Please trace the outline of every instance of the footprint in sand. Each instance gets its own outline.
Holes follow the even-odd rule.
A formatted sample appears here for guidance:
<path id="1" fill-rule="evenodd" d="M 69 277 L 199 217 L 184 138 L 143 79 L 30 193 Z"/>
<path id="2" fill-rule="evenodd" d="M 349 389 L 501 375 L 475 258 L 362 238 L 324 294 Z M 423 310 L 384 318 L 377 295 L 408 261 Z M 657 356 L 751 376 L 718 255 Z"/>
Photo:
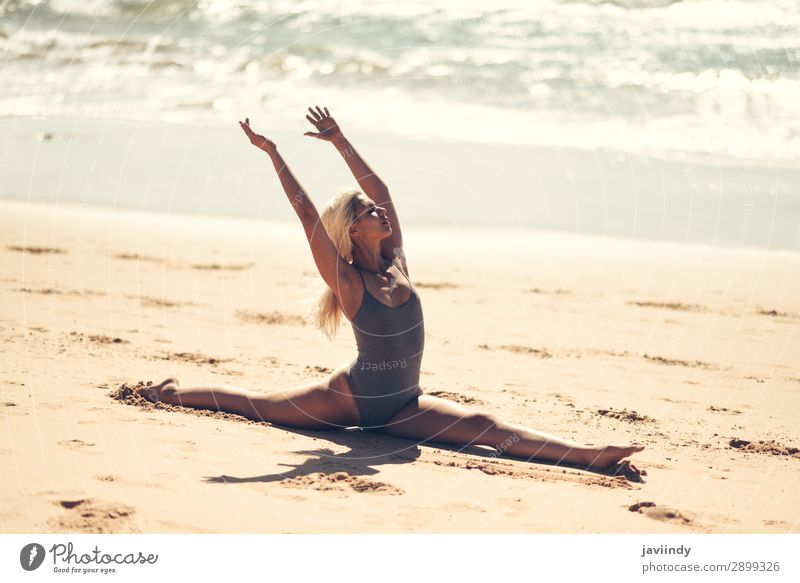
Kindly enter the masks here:
<path id="1" fill-rule="evenodd" d="M 86 337 L 90 342 L 101 344 L 129 344 L 129 341 L 122 339 L 118 337 L 113 337 L 102 335 L 90 335 Z"/>
<path id="2" fill-rule="evenodd" d="M 66 289 L 40 288 L 36 289 L 23 287 L 12 290 L 21 293 L 47 295 L 82 296 L 103 296 L 107 293 L 93 290 L 74 290 Z"/>
<path id="3" fill-rule="evenodd" d="M 467 460 L 463 467 L 470 470 L 477 470 L 491 476 L 499 475 L 510 476 L 514 476 L 515 472 L 510 469 L 504 468 L 499 465 L 480 461 L 471 460 Z"/>
<path id="4" fill-rule="evenodd" d="M 499 349 L 515 353 L 532 355 L 541 358 L 551 358 L 552 354 L 546 349 L 541 349 L 517 345 L 500 345 Z"/>
<path id="5" fill-rule="evenodd" d="M 274 311 L 266 313 L 261 313 L 242 310 L 237 310 L 237 316 L 244 322 L 267 325 L 293 325 L 300 326 L 304 325 L 304 318 L 298 315 L 286 314 L 278 311 Z"/>
<path id="6" fill-rule="evenodd" d="M 688 304 L 673 302 L 663 302 L 641 301 L 628 301 L 627 305 L 635 305 L 641 307 L 646 307 L 678 311 L 695 312 L 704 312 L 709 310 L 706 307 L 698 304 Z"/>
<path id="7" fill-rule="evenodd" d="M 81 341 L 86 340 L 93 343 L 106 345 L 109 344 L 127 344 L 131 343 L 118 337 L 114 337 L 103 335 L 85 335 L 72 330 L 69 334 L 74 339 Z"/>
<path id="8" fill-rule="evenodd" d="M 718 407 L 711 405 L 707 407 L 707 411 L 712 412 L 725 414 L 730 415 L 738 415 L 742 413 L 742 412 L 738 410 L 721 407 Z"/>
<path id="9" fill-rule="evenodd" d="M 140 299 L 140 305 L 144 307 L 169 308 L 188 306 L 196 306 L 196 303 L 185 301 L 170 301 L 163 298 L 158 298 L 143 296 L 128 295 L 130 299 Z"/>
<path id="10" fill-rule="evenodd" d="M 207 356 L 201 353 L 180 352 L 178 353 L 168 353 L 158 358 L 162 360 L 175 360 L 202 365 L 208 364 L 209 365 L 215 366 L 219 364 L 233 361 L 235 359 L 229 358 L 225 359 Z"/>
<path id="11" fill-rule="evenodd" d="M 345 472 L 336 472 L 332 474 L 316 473 L 284 479 L 279 483 L 287 487 L 315 489 L 321 491 L 334 491 L 345 492 L 354 491 L 360 493 L 372 493 L 394 495 L 400 495 L 404 493 L 402 489 L 387 483 L 350 475 Z"/>
<path id="12" fill-rule="evenodd" d="M 800 316 L 786 312 L 779 311 L 779 310 L 772 309 L 768 310 L 762 309 L 757 312 L 760 315 L 776 317 L 783 318 L 787 318 L 791 320 L 796 320 L 800 319 Z"/>
<path id="13" fill-rule="evenodd" d="M 134 524 L 133 519 L 135 508 L 128 505 L 93 499 L 80 499 L 76 500 L 61 500 L 56 503 L 62 510 L 61 515 L 50 521 L 54 530 L 72 533 L 137 533 L 141 530 Z"/>
<path id="14" fill-rule="evenodd" d="M 626 350 L 624 351 L 619 351 L 604 349 L 596 349 L 589 348 L 585 349 L 582 349 L 570 351 L 569 355 L 581 358 L 584 353 L 588 354 L 592 354 L 604 356 L 621 357 L 628 357 L 632 355 L 632 353 Z"/>
<path id="15" fill-rule="evenodd" d="M 546 290 L 536 287 L 538 288 L 532 288 L 525 291 L 532 293 L 543 294 L 564 295 L 573 293 L 570 290 L 562 289 L 561 288 L 553 290 Z"/>
<path id="16" fill-rule="evenodd" d="M 499 350 L 503 350 L 519 354 L 527 354 L 539 357 L 540 358 L 551 358 L 552 354 L 546 349 L 540 349 L 531 347 L 516 345 L 501 345 L 496 348 Z M 493 350 L 488 344 L 482 344 L 477 347 L 483 350 Z"/>
<path id="17" fill-rule="evenodd" d="M 7 246 L 8 250 L 17 252 L 28 253 L 37 255 L 44 254 L 64 254 L 67 252 L 65 250 L 57 248 L 40 247 L 24 246 Z"/>
<path id="18" fill-rule="evenodd" d="M 688 361 L 677 359 L 667 358 L 659 356 L 644 354 L 643 358 L 651 362 L 664 365 L 673 366 L 681 366 L 695 368 L 701 368 L 715 370 L 720 368 L 712 364 L 699 361 Z"/>
<path id="19" fill-rule="evenodd" d="M 629 411 L 625 409 L 618 411 L 613 410 L 613 408 L 608 409 L 600 409 L 596 412 L 599 415 L 631 423 L 655 422 L 655 419 L 646 415 L 640 414 L 633 410 Z"/>
<path id="20" fill-rule="evenodd" d="M 755 376 L 744 376 L 743 378 L 746 380 L 751 380 L 757 382 L 755 383 L 763 384 L 765 383 L 767 379 L 760 378 Z"/>
<path id="21" fill-rule="evenodd" d="M 663 522 L 674 522 L 679 524 L 688 525 L 693 524 L 693 520 L 689 517 L 681 513 L 680 511 L 656 504 L 653 502 L 646 501 L 644 502 L 639 502 L 628 507 L 628 511 L 640 513 L 652 519 Z"/>
<path id="22" fill-rule="evenodd" d="M 469 396 L 454 392 L 439 390 L 434 391 L 426 391 L 426 394 L 449 400 L 459 403 L 469 405 L 481 405 L 485 403 L 479 399 Z"/>
<path id="23" fill-rule="evenodd" d="M 551 396 L 556 400 L 570 407 L 575 407 L 574 402 L 572 398 L 566 395 L 559 393 L 548 393 L 547 396 Z"/>
<path id="24" fill-rule="evenodd" d="M 110 475 L 105 475 L 95 476 L 95 479 L 106 482 L 114 482 L 118 481 L 118 477 L 108 474 Z"/>
<path id="25" fill-rule="evenodd" d="M 329 374 L 333 372 L 333 369 L 324 366 L 316 365 L 306 365 L 304 370 L 325 374 Z"/>
<path id="26" fill-rule="evenodd" d="M 80 450 L 89 447 L 93 447 L 97 444 L 83 441 L 79 439 L 73 439 L 71 440 L 59 441 L 58 444 L 68 449 L 73 450 Z"/>
<path id="27" fill-rule="evenodd" d="M 239 264 L 229 264 L 225 265 L 213 263 L 214 264 L 195 264 L 191 266 L 194 269 L 204 271 L 240 271 L 249 269 L 253 267 L 255 263 Z"/>
<path id="28" fill-rule="evenodd" d="M 145 256 L 140 255 L 131 253 L 123 253 L 112 256 L 117 259 L 128 260 L 146 261 L 151 262 L 164 262 L 161 258 Z"/>
<path id="29" fill-rule="evenodd" d="M 432 289 L 436 290 L 445 289 L 456 289 L 462 286 L 448 282 L 415 282 L 413 287 L 424 289 Z"/>
<path id="30" fill-rule="evenodd" d="M 740 451 L 782 457 L 791 457 L 796 459 L 800 459 L 800 448 L 791 447 L 781 444 L 774 440 L 763 441 L 761 440 L 754 442 L 737 438 L 734 438 L 729 441 L 729 446 Z"/>

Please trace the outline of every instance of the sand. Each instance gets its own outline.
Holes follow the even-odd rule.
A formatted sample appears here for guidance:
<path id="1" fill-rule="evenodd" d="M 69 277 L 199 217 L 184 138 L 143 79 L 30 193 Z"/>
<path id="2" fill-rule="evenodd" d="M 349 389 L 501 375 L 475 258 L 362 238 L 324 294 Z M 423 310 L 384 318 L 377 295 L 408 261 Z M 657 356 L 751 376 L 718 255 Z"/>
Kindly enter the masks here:
<path id="1" fill-rule="evenodd" d="M 299 431 L 231 416 L 116 400 L 119 388 L 178 376 L 183 385 L 225 383 L 265 391 L 322 378 L 355 354 L 349 327 L 332 343 L 302 320 L 318 279 L 299 224 L 152 214 L 89 207 L 2 202 L 0 208 L 2 414 L 0 516 L 1 532 L 94 533 L 475 532 L 538 533 L 800 533 L 800 435 L 796 421 L 800 416 L 800 253 L 608 239 L 541 231 L 419 228 L 404 224 L 411 275 L 422 295 L 427 331 L 422 389 L 509 420 L 590 444 L 642 442 L 648 449 L 633 457 L 643 480 L 497 456 L 491 448 L 424 445 L 353 429 L 335 432 Z"/>

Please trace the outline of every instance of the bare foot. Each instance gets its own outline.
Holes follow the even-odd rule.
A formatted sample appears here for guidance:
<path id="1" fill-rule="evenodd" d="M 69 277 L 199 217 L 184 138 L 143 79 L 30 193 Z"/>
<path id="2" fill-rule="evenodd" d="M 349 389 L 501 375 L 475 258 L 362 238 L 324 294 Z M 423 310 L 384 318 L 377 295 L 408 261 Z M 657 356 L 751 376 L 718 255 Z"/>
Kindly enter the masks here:
<path id="1" fill-rule="evenodd" d="M 590 449 L 587 453 L 587 459 L 586 461 L 588 469 L 603 470 L 607 469 L 613 466 L 622 459 L 645 449 L 643 445 L 632 445 L 628 446 L 609 446 L 594 448 Z"/>
<path id="2" fill-rule="evenodd" d="M 153 402 L 162 401 L 167 402 L 164 398 L 165 393 L 174 393 L 174 390 L 178 388 L 179 382 L 176 378 L 172 377 L 166 379 L 161 383 L 157 385 L 151 385 L 137 389 L 136 392 L 143 398 L 148 401 Z"/>

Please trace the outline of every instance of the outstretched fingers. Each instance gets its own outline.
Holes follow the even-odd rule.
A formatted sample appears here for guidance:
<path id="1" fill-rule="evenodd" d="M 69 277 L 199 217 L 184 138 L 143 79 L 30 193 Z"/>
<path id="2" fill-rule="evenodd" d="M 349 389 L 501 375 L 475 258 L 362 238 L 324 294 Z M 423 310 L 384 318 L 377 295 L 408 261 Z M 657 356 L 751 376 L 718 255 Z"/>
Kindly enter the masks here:
<path id="1" fill-rule="evenodd" d="M 327 107 L 323 108 L 315 105 L 315 109 L 308 106 L 308 113 L 305 117 L 314 127 L 318 131 L 314 132 L 305 132 L 304 135 L 311 137 L 327 140 L 337 132 L 338 126 L 331 116 Z"/>
<path id="2" fill-rule="evenodd" d="M 240 126 L 252 144 L 257 147 L 269 153 L 275 149 L 275 143 L 264 136 L 254 132 L 249 124 L 249 118 L 246 118 L 244 122 L 239 121 Z"/>
<path id="3" fill-rule="evenodd" d="M 312 123 L 314 121 L 318 122 L 327 117 L 330 117 L 330 113 L 327 107 L 322 108 L 318 105 L 314 107 L 316 108 L 308 107 L 309 111 L 313 117 Z"/>
<path id="4" fill-rule="evenodd" d="M 252 130 L 249 125 L 249 118 L 246 118 L 245 122 L 243 122 L 239 121 L 240 126 L 245 132 L 248 136 L 252 134 Z"/>

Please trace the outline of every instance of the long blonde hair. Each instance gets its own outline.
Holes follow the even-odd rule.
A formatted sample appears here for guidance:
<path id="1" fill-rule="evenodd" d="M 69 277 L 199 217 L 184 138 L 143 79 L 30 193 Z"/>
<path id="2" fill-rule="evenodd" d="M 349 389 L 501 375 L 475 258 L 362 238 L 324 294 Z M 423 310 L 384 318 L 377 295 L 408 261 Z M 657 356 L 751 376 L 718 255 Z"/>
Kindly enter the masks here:
<path id="1" fill-rule="evenodd" d="M 357 218 L 357 209 L 354 200 L 363 193 L 357 189 L 348 188 L 340 191 L 326 206 L 321 214 L 320 219 L 330 239 L 338 251 L 340 256 L 347 262 L 352 263 L 354 247 L 348 231 L 352 224 Z M 343 314 L 336 296 L 328 286 L 323 284 L 324 288 L 312 307 L 310 315 L 310 319 L 314 325 L 322 330 L 330 339 L 334 338 L 341 324 Z"/>

